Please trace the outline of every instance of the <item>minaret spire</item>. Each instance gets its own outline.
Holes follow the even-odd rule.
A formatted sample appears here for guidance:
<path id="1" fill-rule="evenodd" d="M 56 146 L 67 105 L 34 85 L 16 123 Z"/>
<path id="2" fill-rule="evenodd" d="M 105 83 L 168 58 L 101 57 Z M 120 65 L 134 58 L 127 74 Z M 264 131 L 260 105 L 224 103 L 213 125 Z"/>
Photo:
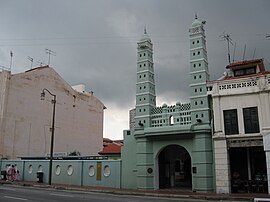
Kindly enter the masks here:
<path id="1" fill-rule="evenodd" d="M 155 83 L 154 77 L 153 54 L 153 46 L 151 40 L 146 31 L 146 27 L 144 27 L 144 33 L 139 42 L 137 43 L 138 45 L 137 49 L 138 53 L 137 64 L 137 71 L 136 94 L 136 100 L 135 125 L 135 129 L 141 130 L 145 127 L 151 127 L 151 120 L 150 115 L 152 111 L 152 108 L 156 107 Z"/>
<path id="2" fill-rule="evenodd" d="M 144 28 L 144 34 L 147 34 L 146 25 Z"/>
<path id="3" fill-rule="evenodd" d="M 206 83 L 209 79 L 208 64 L 207 60 L 206 39 L 205 35 L 204 26 L 205 22 L 202 22 L 197 19 L 197 15 L 196 13 L 195 18 L 189 30 L 190 34 L 189 33 L 190 43 L 190 91 L 191 113 L 191 123 L 193 124 L 199 121 L 206 123 L 209 123 L 210 118 L 209 103 L 207 95 L 206 87 Z"/>

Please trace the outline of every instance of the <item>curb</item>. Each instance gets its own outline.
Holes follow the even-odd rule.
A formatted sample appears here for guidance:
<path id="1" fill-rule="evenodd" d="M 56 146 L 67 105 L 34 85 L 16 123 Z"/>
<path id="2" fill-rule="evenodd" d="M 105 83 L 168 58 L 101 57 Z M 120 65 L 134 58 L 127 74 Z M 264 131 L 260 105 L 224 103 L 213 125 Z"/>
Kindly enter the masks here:
<path id="1" fill-rule="evenodd" d="M 140 196 L 144 196 L 166 198 L 180 198 L 185 199 L 183 198 L 198 199 L 208 200 L 227 201 L 252 201 L 257 197 L 253 196 L 240 196 L 222 195 L 192 194 L 174 194 L 168 193 L 170 194 L 162 193 L 144 192 L 130 191 L 122 189 L 116 190 L 106 190 L 95 188 L 91 189 L 91 188 L 64 186 L 66 185 L 55 185 L 39 184 L 35 184 L 20 182 L 22 183 L 14 182 L 3 182 L 2 180 L 1 184 L 5 184 L 12 185 L 29 187 L 53 189 L 58 190 L 63 190 L 78 191 L 88 193 L 101 193 L 119 195 L 127 195 Z"/>

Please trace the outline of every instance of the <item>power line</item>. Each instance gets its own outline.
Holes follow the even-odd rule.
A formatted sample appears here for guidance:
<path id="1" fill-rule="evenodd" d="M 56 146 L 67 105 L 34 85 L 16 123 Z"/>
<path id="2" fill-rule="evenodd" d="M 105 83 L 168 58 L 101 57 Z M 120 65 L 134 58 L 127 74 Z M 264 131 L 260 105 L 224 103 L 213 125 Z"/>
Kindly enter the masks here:
<path id="1" fill-rule="evenodd" d="M 0 41 L 33 41 L 60 40 L 87 40 L 91 39 L 95 40 L 99 39 L 103 40 L 104 39 L 134 39 L 136 40 L 140 38 L 142 36 L 140 35 L 133 35 L 127 36 L 129 35 L 123 36 L 113 36 L 105 35 L 103 36 L 85 36 L 63 37 L 41 37 L 39 38 L 35 37 L 31 38 L 0 38 Z M 149 37 L 153 38 L 186 38 L 186 34 L 182 34 L 180 33 L 176 35 L 154 35 L 154 34 Z M 254 34 L 246 33 L 237 33 L 233 35 L 236 36 L 265 36 L 265 33 L 252 33 Z M 216 34 L 214 33 L 208 33 L 207 36 L 216 36 Z M 268 38 L 270 35 L 270 34 L 267 34 Z"/>
<path id="2" fill-rule="evenodd" d="M 129 44 L 136 43 L 141 36 L 122 36 L 116 37 L 118 36 L 113 37 L 107 36 L 102 37 L 102 36 L 93 37 L 65 37 L 59 38 L 61 37 L 55 38 L 36 38 L 30 39 L 32 38 L 10 39 L 0 39 L 0 47 L 11 46 L 18 46 L 16 47 L 25 46 L 73 46 L 96 45 L 124 45 Z M 156 44 L 167 44 L 180 43 L 184 43 L 189 42 L 185 35 L 179 34 L 181 35 L 174 35 L 166 36 L 156 35 L 150 36 Z M 234 34 L 233 37 L 241 36 L 241 38 L 236 40 L 245 40 L 246 42 L 245 36 L 260 36 L 252 39 L 256 39 L 265 40 L 265 38 L 270 39 L 270 35 L 260 34 L 244 35 L 246 34 Z M 216 35 L 217 34 L 207 34 L 207 41 L 212 41 L 216 40 Z M 223 40 L 227 40 L 224 37 L 227 35 L 223 32 Z M 215 37 L 210 37 L 214 35 Z"/>

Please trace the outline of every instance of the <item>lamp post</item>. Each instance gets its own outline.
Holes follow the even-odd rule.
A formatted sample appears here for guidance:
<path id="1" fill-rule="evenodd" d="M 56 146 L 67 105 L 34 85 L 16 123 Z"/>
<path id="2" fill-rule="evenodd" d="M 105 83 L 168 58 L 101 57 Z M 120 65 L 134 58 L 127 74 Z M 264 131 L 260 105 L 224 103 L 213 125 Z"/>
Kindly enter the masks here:
<path id="1" fill-rule="evenodd" d="M 55 122 L 55 111 L 56 99 L 56 95 L 51 93 L 48 89 L 44 88 L 41 93 L 41 100 L 44 100 L 45 98 L 45 91 L 47 91 L 52 97 L 53 95 L 53 100 L 52 98 L 51 102 L 53 105 L 53 111 L 52 122 L 51 133 L 51 137 L 50 154 L 49 171 L 49 185 L 51 185 L 52 177 L 52 164 L 53 158 L 54 142 L 54 138 Z"/>

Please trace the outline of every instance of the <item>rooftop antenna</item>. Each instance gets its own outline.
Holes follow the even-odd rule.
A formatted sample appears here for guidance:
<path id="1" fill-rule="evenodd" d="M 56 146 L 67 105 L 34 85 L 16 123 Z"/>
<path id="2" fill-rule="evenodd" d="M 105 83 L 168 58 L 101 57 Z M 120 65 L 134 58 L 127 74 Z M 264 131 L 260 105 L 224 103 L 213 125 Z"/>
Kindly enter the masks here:
<path id="1" fill-rule="evenodd" d="M 245 55 L 246 49 L 246 45 L 245 43 L 243 56 L 243 62 L 245 59 Z"/>
<path id="2" fill-rule="evenodd" d="M 235 55 L 236 45 L 236 41 L 234 44 L 233 59 L 233 62 L 235 62 Z"/>
<path id="3" fill-rule="evenodd" d="M 233 45 L 232 40 L 229 34 L 227 34 L 226 35 L 225 30 L 222 35 L 218 36 L 224 41 L 227 41 L 227 47 L 228 55 L 229 65 L 231 63 L 230 54 L 230 44 Z"/>
<path id="4" fill-rule="evenodd" d="M 256 49 L 255 47 L 253 54 L 253 58 L 254 60 L 255 56 Z"/>
<path id="5" fill-rule="evenodd" d="M 10 70 L 11 72 L 12 63 L 13 53 L 14 52 L 10 51 L 10 68 L 9 66 Z"/>
<path id="6" fill-rule="evenodd" d="M 28 59 L 31 63 L 31 68 L 29 69 L 32 69 L 33 63 L 33 58 L 29 56 L 28 55 Z"/>
<path id="7" fill-rule="evenodd" d="M 56 56 L 56 52 L 55 52 L 52 50 L 46 48 L 46 50 L 45 48 L 46 54 L 50 55 L 48 57 L 48 66 L 50 66 L 50 57 L 51 55 Z"/>

